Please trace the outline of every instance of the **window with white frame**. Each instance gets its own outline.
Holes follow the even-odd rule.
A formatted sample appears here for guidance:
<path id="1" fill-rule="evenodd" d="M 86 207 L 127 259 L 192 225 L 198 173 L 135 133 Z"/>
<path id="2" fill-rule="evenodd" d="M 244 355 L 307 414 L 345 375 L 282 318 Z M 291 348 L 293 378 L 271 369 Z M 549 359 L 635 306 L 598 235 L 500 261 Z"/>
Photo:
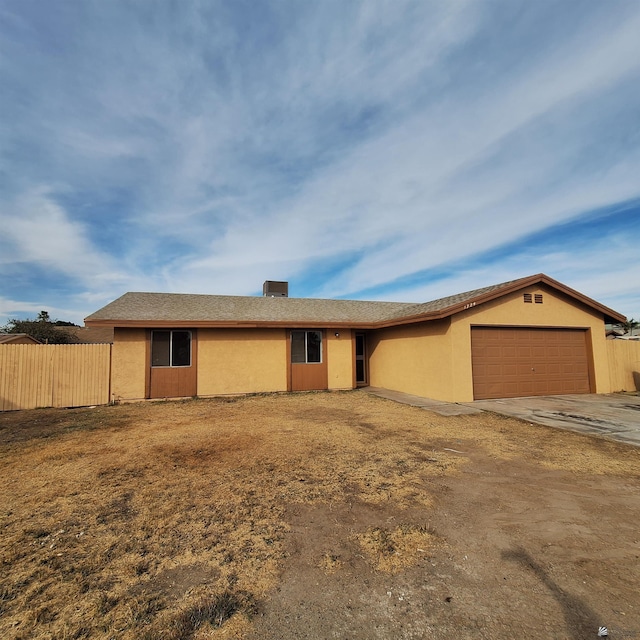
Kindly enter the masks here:
<path id="1" fill-rule="evenodd" d="M 187 367 L 191 366 L 191 331 L 183 330 L 152 330 L 151 347 L 151 363 L 152 367 Z"/>
<path id="2" fill-rule="evenodd" d="M 291 333 L 291 362 L 295 364 L 305 363 L 310 364 L 322 362 L 322 332 L 317 330 L 293 330 Z"/>

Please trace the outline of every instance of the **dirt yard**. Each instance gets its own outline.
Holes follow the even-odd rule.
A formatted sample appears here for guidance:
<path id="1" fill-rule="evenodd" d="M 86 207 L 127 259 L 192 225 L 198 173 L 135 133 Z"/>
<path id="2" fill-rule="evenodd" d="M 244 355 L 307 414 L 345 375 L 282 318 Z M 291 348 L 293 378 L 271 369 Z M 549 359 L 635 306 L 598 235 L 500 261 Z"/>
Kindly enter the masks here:
<path id="1" fill-rule="evenodd" d="M 493 415 L 445 417 L 354 391 L 143 404 L 70 410 L 40 410 L 0 414 L 1 543 L 0 636 L 4 639 L 188 639 L 243 638 L 250 640 L 349 638 L 362 639 L 597 638 L 599 626 L 607 626 L 610 639 L 640 638 L 640 449 Z"/>

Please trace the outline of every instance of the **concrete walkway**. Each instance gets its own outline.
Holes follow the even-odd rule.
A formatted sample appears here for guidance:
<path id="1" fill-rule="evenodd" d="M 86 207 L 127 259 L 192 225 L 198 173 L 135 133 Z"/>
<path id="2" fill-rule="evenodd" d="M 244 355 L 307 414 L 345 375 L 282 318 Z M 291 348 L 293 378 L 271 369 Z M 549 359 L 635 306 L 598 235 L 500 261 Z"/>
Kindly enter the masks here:
<path id="1" fill-rule="evenodd" d="M 424 409 L 446 416 L 477 414 L 483 411 L 489 411 L 521 419 L 526 421 L 583 433 L 602 436 L 620 442 L 640 446 L 640 395 L 623 393 L 602 395 L 589 394 L 482 400 L 466 403 L 449 403 L 386 389 L 373 387 L 366 387 L 361 390 L 377 396 Z"/>
<path id="2" fill-rule="evenodd" d="M 376 396 L 417 407 L 423 408 L 438 414 L 448 416 L 475 414 L 481 413 L 481 409 L 466 405 L 440 401 L 396 391 L 375 387 L 363 387 L 361 390 Z"/>

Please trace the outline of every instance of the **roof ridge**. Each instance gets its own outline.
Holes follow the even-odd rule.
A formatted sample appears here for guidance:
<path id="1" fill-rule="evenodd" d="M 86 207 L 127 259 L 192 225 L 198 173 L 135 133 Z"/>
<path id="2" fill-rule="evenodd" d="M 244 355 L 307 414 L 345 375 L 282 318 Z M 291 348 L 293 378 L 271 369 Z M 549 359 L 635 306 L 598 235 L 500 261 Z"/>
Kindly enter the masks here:
<path id="1" fill-rule="evenodd" d="M 184 296 L 227 298 L 247 299 L 294 300 L 306 301 L 329 302 L 361 303 L 387 305 L 400 305 L 411 306 L 422 303 L 396 301 L 374 300 L 366 300 L 342 298 L 323 298 L 305 297 L 283 296 L 246 295 L 226 294 L 181 293 L 169 292 L 156 292 L 128 291 L 115 300 L 117 300 L 129 295 L 175 296 L 186 297 Z"/>
<path id="2" fill-rule="evenodd" d="M 520 281 L 527 281 L 536 276 L 530 276 L 528 277 L 520 278 L 462 292 L 447 296 L 442 297 L 425 302 L 413 303 L 412 306 L 417 310 L 422 308 L 431 307 L 441 309 L 448 308 L 443 303 L 451 301 L 455 303 L 475 298 L 491 291 L 497 291 L 511 286 Z"/>

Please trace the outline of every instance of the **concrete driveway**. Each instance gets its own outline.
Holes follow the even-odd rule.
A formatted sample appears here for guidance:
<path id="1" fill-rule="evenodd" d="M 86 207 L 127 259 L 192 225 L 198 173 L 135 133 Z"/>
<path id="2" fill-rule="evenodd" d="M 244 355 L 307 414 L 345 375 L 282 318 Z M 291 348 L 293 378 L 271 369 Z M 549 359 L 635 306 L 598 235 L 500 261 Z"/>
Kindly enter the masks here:
<path id="1" fill-rule="evenodd" d="M 485 410 L 519 418 L 527 421 L 589 434 L 598 434 L 618 441 L 640 446 L 640 395 L 626 394 L 619 393 L 603 395 L 589 394 L 485 400 L 481 400 L 463 404 L 470 408 Z"/>
<path id="2" fill-rule="evenodd" d="M 640 394 L 612 394 L 604 395 L 588 394 L 484 400 L 467 403 L 450 403 L 376 387 L 365 387 L 361 391 L 391 400 L 418 407 L 443 415 L 452 416 L 479 413 L 483 411 L 490 411 L 522 419 L 531 422 L 565 429 L 587 434 L 595 434 L 626 443 L 640 446 Z"/>

